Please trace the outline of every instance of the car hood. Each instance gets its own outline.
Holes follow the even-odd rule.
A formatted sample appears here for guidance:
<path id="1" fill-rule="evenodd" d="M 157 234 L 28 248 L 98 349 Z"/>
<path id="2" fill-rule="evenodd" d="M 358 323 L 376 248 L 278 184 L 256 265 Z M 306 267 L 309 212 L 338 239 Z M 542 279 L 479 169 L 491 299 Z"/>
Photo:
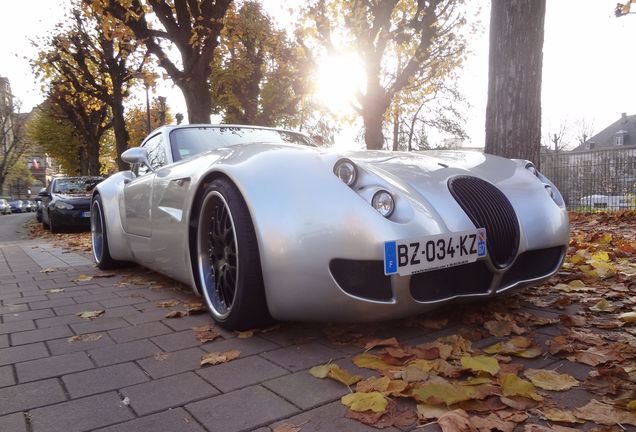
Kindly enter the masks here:
<path id="1" fill-rule="evenodd" d="M 71 203 L 77 203 L 81 202 L 82 203 L 89 202 L 91 198 L 91 195 L 87 195 L 81 194 L 82 195 L 74 194 L 55 194 L 55 193 L 51 195 L 53 199 L 59 200 Z"/>
<path id="2" fill-rule="evenodd" d="M 391 178 L 398 182 L 403 182 L 421 191 L 428 189 L 434 183 L 446 182 L 450 177 L 460 175 L 470 175 L 479 177 L 496 184 L 511 178 L 520 166 L 512 160 L 473 151 L 432 150 L 424 152 L 371 152 L 367 151 L 349 152 L 343 154 L 362 166 L 385 178 Z"/>

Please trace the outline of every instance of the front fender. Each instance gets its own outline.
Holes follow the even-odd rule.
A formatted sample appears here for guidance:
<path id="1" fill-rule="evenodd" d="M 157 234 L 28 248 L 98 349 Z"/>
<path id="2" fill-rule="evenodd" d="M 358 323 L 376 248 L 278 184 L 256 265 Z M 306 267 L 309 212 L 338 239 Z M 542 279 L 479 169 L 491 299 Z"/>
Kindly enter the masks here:
<path id="1" fill-rule="evenodd" d="M 121 214 L 123 202 L 123 189 L 125 182 L 133 180 L 136 175 L 131 171 L 123 171 L 115 174 L 98 184 L 93 193 L 93 200 L 96 194 L 100 195 L 103 203 L 104 219 L 104 223 L 108 240 L 108 246 L 110 254 L 113 259 L 125 261 L 133 259 L 126 234 L 123 226 L 124 220 Z"/>

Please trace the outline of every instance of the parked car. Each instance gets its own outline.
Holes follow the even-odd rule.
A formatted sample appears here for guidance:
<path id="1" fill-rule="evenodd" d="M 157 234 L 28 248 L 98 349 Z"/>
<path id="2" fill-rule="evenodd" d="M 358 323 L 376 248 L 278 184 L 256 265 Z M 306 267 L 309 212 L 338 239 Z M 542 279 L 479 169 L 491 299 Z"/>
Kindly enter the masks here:
<path id="1" fill-rule="evenodd" d="M 35 201 L 36 207 L 36 211 L 35 209 L 36 214 L 36 218 L 37 222 L 41 223 L 42 221 L 42 199 L 39 195 L 38 197 Z M 42 188 L 39 193 L 41 193 L 46 192 L 46 188 Z"/>
<path id="2" fill-rule="evenodd" d="M 114 174 L 95 188 L 91 206 L 91 235 L 94 258 L 99 268 L 107 269 L 132 260 L 187 284 L 203 297 L 215 321 L 231 329 L 251 328 L 271 320 L 378 321 L 420 313 L 458 298 L 485 298 L 544 281 L 558 271 L 565 256 L 569 237 L 568 215 L 560 192 L 529 161 L 506 159 L 481 153 L 456 151 L 400 152 L 366 151 L 336 152 L 315 147 L 309 138 L 297 132 L 248 126 L 208 125 L 162 126 L 146 138 L 140 147 L 129 149 L 120 156 L 134 168 Z"/>
<path id="3" fill-rule="evenodd" d="M 7 214 L 11 214 L 11 208 L 9 202 L 5 199 L 0 199 L 0 214 L 4 215 Z"/>
<path id="4" fill-rule="evenodd" d="M 31 200 L 23 200 L 25 204 L 25 207 L 28 212 L 32 212 L 35 211 L 35 203 Z"/>
<path id="5" fill-rule="evenodd" d="M 26 207 L 23 201 L 21 200 L 13 200 L 9 202 L 11 211 L 13 213 L 23 213 L 27 211 Z"/>
<path id="6" fill-rule="evenodd" d="M 47 189 L 38 194 L 42 199 L 42 223 L 44 227 L 51 230 L 51 232 L 58 232 L 63 229 L 88 229 L 90 226 L 90 204 L 91 194 L 96 185 L 104 179 L 101 177 L 78 176 L 80 177 L 59 177 L 53 178 Z"/>

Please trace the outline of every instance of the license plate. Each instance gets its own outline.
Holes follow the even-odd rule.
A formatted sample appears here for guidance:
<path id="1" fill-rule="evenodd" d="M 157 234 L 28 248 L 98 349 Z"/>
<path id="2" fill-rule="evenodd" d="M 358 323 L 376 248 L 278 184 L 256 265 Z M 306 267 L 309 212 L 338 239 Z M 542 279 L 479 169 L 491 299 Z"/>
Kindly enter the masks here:
<path id="1" fill-rule="evenodd" d="M 90 218 L 91 214 L 91 212 L 89 211 L 83 211 L 80 216 L 84 218 Z"/>
<path id="2" fill-rule="evenodd" d="M 478 229 L 430 236 L 415 239 L 401 240 L 385 242 L 384 247 L 384 266 L 386 275 L 397 274 L 403 276 L 455 266 L 471 263 L 478 259 L 486 256 L 486 231 L 483 227 Z"/>

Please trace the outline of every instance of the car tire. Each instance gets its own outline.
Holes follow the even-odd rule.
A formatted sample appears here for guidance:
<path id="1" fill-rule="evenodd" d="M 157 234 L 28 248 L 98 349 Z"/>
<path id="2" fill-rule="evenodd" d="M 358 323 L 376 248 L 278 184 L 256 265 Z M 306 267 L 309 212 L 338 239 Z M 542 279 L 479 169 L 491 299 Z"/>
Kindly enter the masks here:
<path id="1" fill-rule="evenodd" d="M 54 225 L 54 221 L 50 214 L 49 213 L 49 218 L 48 227 L 51 233 L 58 233 L 60 232 L 59 228 L 55 223 Z"/>
<path id="2" fill-rule="evenodd" d="M 102 201 L 101 197 L 98 193 L 91 201 L 91 241 L 93 256 L 98 268 L 105 270 L 117 268 L 122 266 L 124 262 L 113 259 L 110 254 Z"/>
<path id="3" fill-rule="evenodd" d="M 197 223 L 196 246 L 196 263 L 197 275 L 202 294 L 214 320 L 225 328 L 236 330 L 243 330 L 266 325 L 272 322 L 267 306 L 261 269 L 259 251 L 253 224 L 245 202 L 238 189 L 230 181 L 218 179 L 211 182 L 201 196 Z"/>

